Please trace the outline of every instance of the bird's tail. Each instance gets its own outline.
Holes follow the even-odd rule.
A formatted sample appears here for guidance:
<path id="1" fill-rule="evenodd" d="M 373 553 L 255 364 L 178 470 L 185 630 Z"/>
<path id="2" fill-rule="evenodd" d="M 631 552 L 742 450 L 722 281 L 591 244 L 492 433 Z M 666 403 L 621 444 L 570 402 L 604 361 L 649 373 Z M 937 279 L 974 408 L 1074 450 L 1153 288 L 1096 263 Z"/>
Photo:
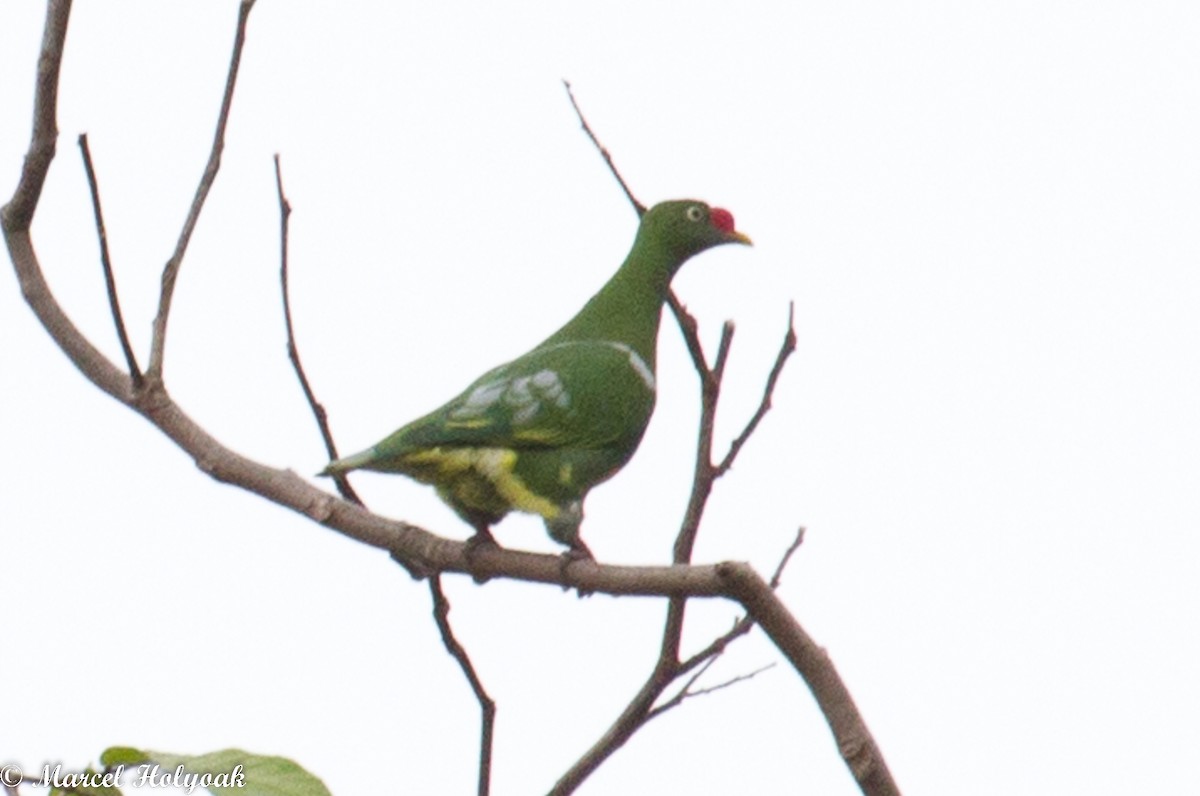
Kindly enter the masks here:
<path id="1" fill-rule="evenodd" d="M 373 447 L 355 454 L 338 459 L 327 464 L 325 468 L 316 475 L 320 476 L 334 476 L 362 468 L 371 464 L 376 455 Z"/>

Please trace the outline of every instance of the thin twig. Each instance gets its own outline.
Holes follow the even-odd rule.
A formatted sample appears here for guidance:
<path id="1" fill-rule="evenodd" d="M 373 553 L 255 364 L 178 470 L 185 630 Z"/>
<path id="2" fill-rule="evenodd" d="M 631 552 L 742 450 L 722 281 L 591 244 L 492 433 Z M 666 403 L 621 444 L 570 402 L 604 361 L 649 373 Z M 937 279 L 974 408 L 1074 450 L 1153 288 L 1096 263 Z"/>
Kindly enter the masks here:
<path id="1" fill-rule="evenodd" d="M 749 680 L 762 673 L 774 668 L 777 664 L 772 662 L 746 673 L 740 674 L 720 683 L 693 691 L 688 689 L 683 695 L 683 699 L 710 694 L 727 688 L 738 683 Z"/>
<path id="2" fill-rule="evenodd" d="M 681 527 L 675 540 L 673 561 L 678 564 L 690 563 L 701 520 L 716 477 L 711 459 L 716 413 L 720 395 L 725 357 L 731 344 L 734 326 L 729 323 L 724 324 L 719 349 L 717 366 L 710 368 L 700 365 L 706 361 L 698 334 L 698 328 L 691 316 L 681 304 L 677 318 L 682 317 L 681 328 L 689 349 L 696 352 L 693 356 L 701 386 L 701 405 L 692 490 Z M 682 633 L 681 621 L 673 626 L 669 620 L 668 628 L 676 637 L 673 644 L 677 652 L 678 638 Z"/>
<path id="3" fill-rule="evenodd" d="M 685 343 L 694 365 L 701 378 L 706 378 L 710 371 L 698 336 L 698 324 L 696 320 L 678 298 L 672 289 L 668 288 L 667 302 L 681 330 Z"/>
<path id="4" fill-rule="evenodd" d="M 732 641 L 748 633 L 754 626 L 753 620 L 748 616 L 743 616 L 736 620 L 730 630 L 714 639 L 703 648 L 679 663 L 678 669 L 681 674 L 692 670 L 710 660 L 720 656 Z"/>
<path id="5" fill-rule="evenodd" d="M 735 328 L 735 326 L 732 320 L 728 320 L 723 324 L 722 333 L 718 348 L 718 353 L 713 365 L 713 377 L 719 382 L 723 379 L 724 371 L 731 345 Z"/>
<path id="6" fill-rule="evenodd" d="M 803 543 L 807 530 L 805 526 L 800 526 L 793 541 L 787 549 L 777 565 L 776 569 L 768 584 L 772 590 L 777 589 L 781 584 L 782 575 L 786 567 L 795 553 Z"/>
<path id="7" fill-rule="evenodd" d="M 167 324 L 175 286 L 184 255 L 204 204 L 219 169 L 224 140 L 245 39 L 247 20 L 256 0 L 242 0 L 239 7 L 235 38 L 216 129 L 209 157 L 173 253 L 164 268 L 161 279 L 161 290 L 157 314 L 154 320 L 150 359 L 147 374 L 154 382 L 161 382 L 162 376 Z"/>
<path id="8" fill-rule="evenodd" d="M 644 721 L 648 723 L 653 718 L 666 712 L 675 707 L 681 705 L 690 689 L 716 662 L 718 656 L 712 656 L 702 662 L 697 671 L 693 673 L 671 698 L 657 705 L 647 713 Z M 676 679 L 682 675 L 676 674 Z"/>
<path id="9" fill-rule="evenodd" d="M 716 639 L 700 651 L 682 662 L 660 654 L 653 671 L 610 728 L 560 779 L 551 792 L 551 796 L 563 796 L 574 792 L 583 781 L 652 718 L 681 703 L 683 699 L 672 699 L 656 707 L 657 700 L 676 679 L 696 669 L 700 669 L 684 686 L 685 691 L 709 668 L 732 641 L 748 632 L 757 622 L 748 614 L 737 621 L 731 630 Z M 796 538 L 782 556 L 773 575 L 770 589 L 777 586 L 784 569 L 803 539 L 804 529 L 800 528 Z"/>
<path id="10" fill-rule="evenodd" d="M 338 456 L 337 447 L 328 423 L 327 413 L 324 407 L 317 399 L 304 370 L 295 340 L 290 301 L 289 280 L 289 227 L 291 208 L 283 190 L 279 154 L 273 156 L 280 211 L 281 261 L 280 275 L 282 299 L 287 339 L 287 353 L 306 399 L 317 423 L 329 460 L 336 460 Z M 343 472 L 333 476 L 338 491 L 345 499 L 360 505 L 364 505 Z"/>
<path id="11" fill-rule="evenodd" d="M 616 166 L 609 152 L 600 142 L 592 130 L 575 99 L 570 82 L 563 78 L 563 84 L 567 92 L 570 101 L 578 117 L 582 127 L 601 154 L 609 168 L 640 218 L 647 211 L 646 207 L 635 198 Z"/>
<path id="12" fill-rule="evenodd" d="M 749 680 L 762 673 L 775 667 L 776 663 L 772 662 L 749 672 L 738 675 L 715 685 L 691 691 L 691 686 L 707 668 L 703 669 L 681 690 L 669 701 L 655 707 L 647 716 L 647 722 L 675 707 L 679 706 L 687 699 L 694 697 L 706 695 L 725 689 L 739 683 Z"/>
<path id="13" fill-rule="evenodd" d="M 108 246 L 106 230 L 103 218 L 98 186 L 86 132 L 79 136 L 78 143 L 81 151 L 92 200 L 94 215 L 99 241 L 101 260 L 109 302 L 116 330 L 129 370 L 131 380 L 135 390 L 140 390 L 143 383 L 143 377 L 130 343 L 120 308 Z"/>
<path id="14" fill-rule="evenodd" d="M 686 693 L 716 662 L 717 656 L 714 656 L 703 662 L 696 672 L 693 673 L 684 684 L 681 690 L 673 699 L 679 698 L 678 702 L 682 701 L 682 695 Z"/>
<path id="15" fill-rule="evenodd" d="M 715 470 L 717 478 L 724 475 L 731 467 L 742 447 L 754 432 L 761 421 L 771 407 L 772 397 L 779 377 L 788 358 L 796 349 L 797 339 L 794 327 L 794 304 L 789 302 L 788 329 L 767 380 L 761 401 L 756 411 L 741 433 L 733 440 L 727 453 Z"/>
<path id="16" fill-rule="evenodd" d="M 496 707 L 494 700 L 488 695 L 465 649 L 455 636 L 448 619 L 450 605 L 442 589 L 439 575 L 435 574 L 428 579 L 434 609 L 433 613 L 445 647 L 458 663 L 476 696 L 481 708 L 481 728 L 478 785 L 478 796 L 487 796 L 490 788 L 490 777 Z"/>
<path id="17" fill-rule="evenodd" d="M 738 619 L 730 630 L 715 639 L 702 649 L 680 663 L 678 668 L 681 673 L 689 671 L 707 660 L 720 656 L 732 641 L 748 632 L 756 625 L 752 617 L 745 615 Z M 780 559 L 769 583 L 769 587 L 774 590 L 779 587 L 783 573 L 794 554 L 802 544 L 806 533 L 806 527 L 800 526 L 794 539 Z"/>
<path id="18" fill-rule="evenodd" d="M 448 618 L 450 605 L 441 587 L 439 574 L 434 573 L 428 578 L 433 605 L 433 612 L 445 647 L 467 677 L 479 703 L 481 712 L 481 730 L 478 792 L 480 796 L 487 796 L 490 788 L 493 731 L 496 708 L 494 702 L 486 692 L 465 649 L 455 637 Z M 288 259 L 291 206 L 286 197 L 282 183 L 280 158 L 278 154 L 273 157 L 280 212 L 281 260 L 280 275 L 282 299 L 287 337 L 287 352 L 307 401 L 316 421 L 330 459 L 338 458 L 337 448 L 328 421 L 327 412 L 316 396 L 305 373 L 295 340 L 290 301 Z M 352 488 L 344 473 L 334 477 L 338 490 L 346 500 L 364 507 L 364 503 Z M 405 560 L 393 554 L 393 559 L 407 568 Z"/>

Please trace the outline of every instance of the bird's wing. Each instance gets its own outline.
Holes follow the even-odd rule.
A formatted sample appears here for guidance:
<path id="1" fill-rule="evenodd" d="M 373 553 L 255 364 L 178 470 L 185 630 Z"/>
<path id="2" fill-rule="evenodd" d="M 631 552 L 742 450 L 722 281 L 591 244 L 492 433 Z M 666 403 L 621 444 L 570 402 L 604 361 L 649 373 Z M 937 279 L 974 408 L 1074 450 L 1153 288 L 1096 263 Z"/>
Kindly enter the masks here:
<path id="1" fill-rule="evenodd" d="M 638 442 L 653 410 L 655 394 L 654 372 L 627 344 L 599 341 L 572 341 L 539 348 L 484 375 L 450 402 L 394 433 L 373 448 L 376 461 L 441 446 L 497 447 L 515 450 L 569 448 L 596 449 Z"/>

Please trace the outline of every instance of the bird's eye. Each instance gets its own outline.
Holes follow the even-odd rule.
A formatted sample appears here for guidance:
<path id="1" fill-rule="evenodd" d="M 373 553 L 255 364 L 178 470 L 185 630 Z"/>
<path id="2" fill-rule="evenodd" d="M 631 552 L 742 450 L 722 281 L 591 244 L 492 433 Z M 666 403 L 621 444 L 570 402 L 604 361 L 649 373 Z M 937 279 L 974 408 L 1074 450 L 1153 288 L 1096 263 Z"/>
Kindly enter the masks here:
<path id="1" fill-rule="evenodd" d="M 704 216 L 702 208 L 694 205 L 687 208 L 685 215 L 688 220 L 694 222 L 700 221 Z"/>

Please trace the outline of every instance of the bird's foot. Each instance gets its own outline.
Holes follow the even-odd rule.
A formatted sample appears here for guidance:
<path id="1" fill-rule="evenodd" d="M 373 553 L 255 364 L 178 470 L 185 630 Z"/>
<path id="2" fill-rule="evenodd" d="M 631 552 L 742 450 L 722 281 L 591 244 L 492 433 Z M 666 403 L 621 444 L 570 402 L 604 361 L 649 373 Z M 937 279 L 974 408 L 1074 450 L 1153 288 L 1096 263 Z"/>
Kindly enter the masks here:
<path id="1" fill-rule="evenodd" d="M 564 552 L 561 557 L 560 574 L 564 591 L 570 590 L 571 585 L 568 581 L 568 571 L 571 565 L 577 562 L 584 561 L 594 562 L 595 558 L 586 544 L 577 537 L 570 542 L 570 549 Z M 579 598 L 591 596 L 592 591 L 576 586 Z"/>
<path id="2" fill-rule="evenodd" d="M 488 580 L 489 576 L 479 573 L 476 569 L 475 558 L 483 549 L 500 549 L 500 546 L 487 527 L 477 527 L 475 534 L 465 542 L 465 555 L 470 573 L 475 582 L 481 584 Z"/>

